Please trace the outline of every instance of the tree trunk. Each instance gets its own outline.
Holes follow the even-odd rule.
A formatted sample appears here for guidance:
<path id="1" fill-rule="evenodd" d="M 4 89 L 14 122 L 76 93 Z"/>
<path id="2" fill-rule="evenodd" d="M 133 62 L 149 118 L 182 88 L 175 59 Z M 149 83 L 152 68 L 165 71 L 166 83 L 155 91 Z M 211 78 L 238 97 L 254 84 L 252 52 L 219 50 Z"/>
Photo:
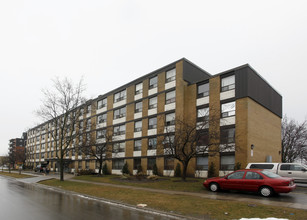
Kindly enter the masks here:
<path id="1" fill-rule="evenodd" d="M 64 162 L 62 156 L 60 159 L 60 181 L 64 181 Z"/>
<path id="2" fill-rule="evenodd" d="M 188 163 L 183 163 L 183 167 L 182 178 L 183 181 L 186 181 L 186 177 L 187 167 Z"/>
<path id="3" fill-rule="evenodd" d="M 102 160 L 99 160 L 99 170 L 98 175 L 101 176 L 102 174 Z"/>

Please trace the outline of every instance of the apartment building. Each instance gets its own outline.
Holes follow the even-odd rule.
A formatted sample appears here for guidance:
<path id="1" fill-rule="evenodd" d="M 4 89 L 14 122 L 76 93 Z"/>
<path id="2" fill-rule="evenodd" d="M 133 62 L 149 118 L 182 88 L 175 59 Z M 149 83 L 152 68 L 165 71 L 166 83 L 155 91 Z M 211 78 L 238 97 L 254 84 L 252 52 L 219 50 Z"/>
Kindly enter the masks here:
<path id="1" fill-rule="evenodd" d="M 14 138 L 9 140 L 9 149 L 8 147 L 10 162 L 10 166 L 13 168 L 17 168 L 20 166 L 24 165 L 26 157 L 25 156 L 25 146 L 27 142 L 27 133 L 24 132 L 21 138 Z"/>
<path id="2" fill-rule="evenodd" d="M 65 158 L 66 164 L 66 171 L 73 172 L 79 169 L 98 169 L 95 159 L 78 150 L 78 144 L 85 135 L 87 140 L 94 138 L 95 144 L 105 143 L 106 129 L 111 130 L 114 138 L 112 145 L 116 152 L 111 154 L 106 162 L 111 174 L 121 174 L 122 167 L 126 162 L 131 173 L 136 173 L 137 167 L 141 166 L 143 171 L 150 175 L 155 163 L 161 175 L 173 175 L 177 161 L 164 156 L 163 147 L 159 139 L 165 135 L 167 125 L 176 127 L 176 119 L 195 121 L 195 126 L 202 117 L 204 112 L 208 113 L 207 117 L 220 120 L 218 125 L 209 125 L 208 129 L 217 133 L 231 142 L 232 147 L 213 155 L 204 154 L 197 156 L 191 160 L 187 171 L 189 176 L 207 176 L 208 166 L 213 162 L 221 175 L 234 169 L 236 164 L 245 167 L 247 163 L 268 161 L 279 162 L 281 157 L 281 135 L 282 97 L 253 69 L 248 64 L 231 69 L 218 74 L 212 75 L 189 61 L 183 58 L 139 78 L 103 95 L 99 96 L 80 107 L 82 115 L 78 124 L 79 129 L 83 128 L 83 135 L 75 138 Z M 54 145 L 50 133 L 51 129 L 50 122 L 46 122 L 28 131 L 27 156 L 27 164 L 33 166 L 43 163 L 49 163 L 51 170 L 57 169 Z"/>

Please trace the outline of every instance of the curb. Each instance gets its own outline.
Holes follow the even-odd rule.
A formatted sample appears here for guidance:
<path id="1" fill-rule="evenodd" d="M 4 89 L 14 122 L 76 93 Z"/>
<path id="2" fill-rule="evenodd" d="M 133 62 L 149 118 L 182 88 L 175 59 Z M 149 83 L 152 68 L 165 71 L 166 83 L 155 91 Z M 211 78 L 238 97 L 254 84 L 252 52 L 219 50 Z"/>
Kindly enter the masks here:
<path id="1" fill-rule="evenodd" d="M 172 219 L 181 220 L 199 220 L 199 218 L 197 218 L 186 216 L 181 215 L 173 213 L 170 213 L 162 211 L 149 208 L 142 207 L 142 208 L 132 205 L 120 202 L 114 200 L 110 200 L 85 194 L 79 193 L 72 191 L 61 189 L 56 187 L 48 186 L 37 183 L 24 183 L 29 185 L 33 185 L 39 188 L 43 188 L 43 189 L 56 192 L 81 198 L 94 201 L 99 202 L 110 205 L 112 205 L 126 209 L 142 212 L 168 218 Z"/>

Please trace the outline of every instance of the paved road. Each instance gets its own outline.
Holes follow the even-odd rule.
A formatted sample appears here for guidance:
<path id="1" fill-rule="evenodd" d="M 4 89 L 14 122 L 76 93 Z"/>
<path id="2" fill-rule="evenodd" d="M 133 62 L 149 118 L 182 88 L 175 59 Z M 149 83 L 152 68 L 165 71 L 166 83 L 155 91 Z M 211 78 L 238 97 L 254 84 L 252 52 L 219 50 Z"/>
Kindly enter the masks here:
<path id="1" fill-rule="evenodd" d="M 80 220 L 84 219 L 88 220 L 97 219 L 102 220 L 100 219 L 116 220 L 120 219 L 135 220 L 158 220 L 171 219 L 171 217 L 158 215 L 147 212 L 141 212 L 136 209 L 110 204 L 89 198 L 85 198 L 81 195 L 76 195 L 68 193 L 63 193 L 56 191 L 46 189 L 42 187 L 38 187 L 33 184 L 29 184 L 10 178 L 0 176 L 0 205 L 1 215 L 0 219 L 11 219 L 34 220 L 49 220 L 53 219 L 62 220 L 73 219 Z"/>

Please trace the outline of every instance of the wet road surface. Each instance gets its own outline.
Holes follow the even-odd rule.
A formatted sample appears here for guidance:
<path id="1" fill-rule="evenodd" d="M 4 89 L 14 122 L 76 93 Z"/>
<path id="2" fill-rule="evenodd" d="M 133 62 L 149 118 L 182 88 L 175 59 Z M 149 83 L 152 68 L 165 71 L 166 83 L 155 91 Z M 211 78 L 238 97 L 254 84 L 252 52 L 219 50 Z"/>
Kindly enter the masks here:
<path id="1" fill-rule="evenodd" d="M 81 197 L 48 190 L 43 188 L 10 179 L 0 176 L 0 219 L 5 219 L 12 220 L 16 219 L 29 220 L 47 220 L 51 219 L 62 220 L 67 220 L 71 219 L 80 220 L 84 219 L 89 220 L 95 219 L 116 220 L 122 219 L 129 220 L 157 220 L 172 219 L 166 216 L 160 216 L 149 213 L 146 213 L 138 211 L 107 204 L 97 201 L 85 199 Z"/>

